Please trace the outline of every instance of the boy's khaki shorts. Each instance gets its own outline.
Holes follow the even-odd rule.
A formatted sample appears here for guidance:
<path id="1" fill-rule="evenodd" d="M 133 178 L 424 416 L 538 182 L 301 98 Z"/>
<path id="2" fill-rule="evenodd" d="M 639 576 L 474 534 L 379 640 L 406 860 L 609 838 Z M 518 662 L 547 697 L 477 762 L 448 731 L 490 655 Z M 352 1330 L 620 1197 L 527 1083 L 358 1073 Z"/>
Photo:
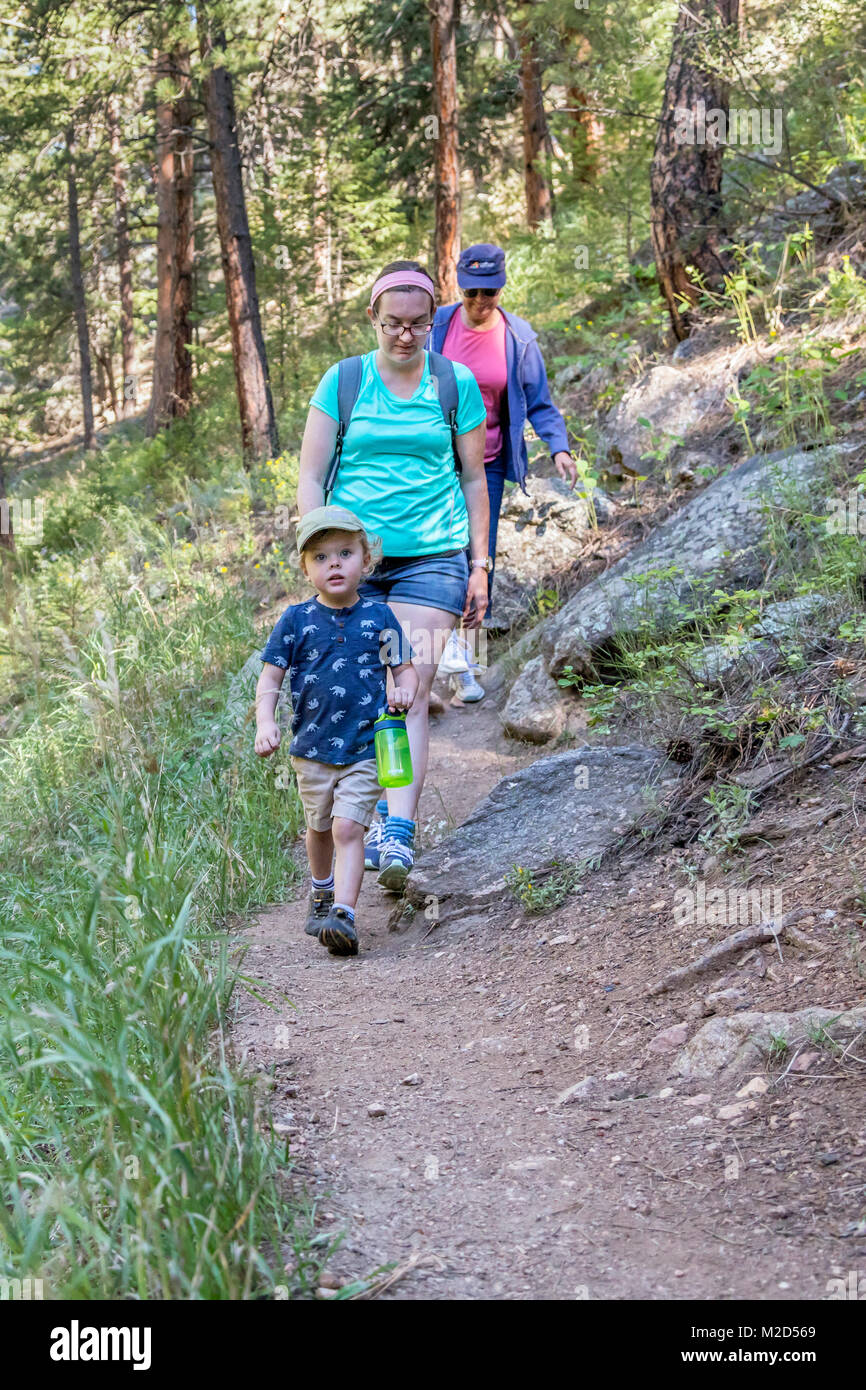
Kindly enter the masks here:
<path id="1" fill-rule="evenodd" d="M 376 803 L 382 794 L 377 775 L 375 759 L 367 759 L 347 765 L 337 766 L 306 758 L 291 756 L 290 760 L 296 775 L 299 793 L 304 807 L 307 825 L 314 830 L 323 831 L 330 829 L 333 817 L 344 817 L 360 823 L 366 828 L 370 825 Z"/>

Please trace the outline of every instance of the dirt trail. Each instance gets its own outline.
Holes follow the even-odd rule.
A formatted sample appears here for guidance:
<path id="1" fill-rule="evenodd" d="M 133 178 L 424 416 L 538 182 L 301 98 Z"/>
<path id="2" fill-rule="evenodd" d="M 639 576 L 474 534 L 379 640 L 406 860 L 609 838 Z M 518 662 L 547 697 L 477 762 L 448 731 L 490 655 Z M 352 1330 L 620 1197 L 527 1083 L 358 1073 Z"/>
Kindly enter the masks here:
<path id="1" fill-rule="evenodd" d="M 689 1083 L 669 1079 L 671 1056 L 652 1050 L 659 1031 L 683 1019 L 689 999 L 645 1001 L 639 986 L 666 970 L 676 947 L 655 898 L 670 899 L 671 866 L 661 857 L 597 875 L 595 890 L 546 919 L 526 919 L 507 896 L 485 927 L 434 927 L 420 914 L 404 934 L 387 931 L 393 902 L 368 873 L 359 906 L 361 953 L 355 961 L 333 961 L 302 929 L 307 896 L 262 914 L 241 935 L 250 947 L 244 971 L 283 992 L 297 1007 L 275 1013 L 247 994 L 239 994 L 235 1044 L 266 1071 L 276 1062 L 273 1119 L 289 1133 L 297 1180 L 318 1198 L 322 1229 L 346 1236 L 329 1266 L 343 1280 L 419 1254 L 427 1257 L 383 1296 L 396 1299 L 825 1298 L 828 1280 L 864 1263 L 866 1239 L 843 1239 L 844 1228 L 863 1211 L 866 1152 L 862 1084 L 828 1057 L 757 1097 L 754 1109 L 731 1122 L 716 1113 L 736 1099 L 731 1083 Z M 448 711 L 432 724 L 431 766 L 421 808 L 421 827 L 458 823 L 503 775 L 535 759 L 539 751 L 505 741 L 491 697 L 482 706 Z M 811 967 L 792 959 L 769 976 L 749 976 L 757 1007 L 786 1007 L 787 992 Z M 600 1081 L 598 1101 L 556 1105 L 556 1095 L 590 1073 Z M 841 1003 L 846 989 L 838 976 L 800 1002 Z"/>

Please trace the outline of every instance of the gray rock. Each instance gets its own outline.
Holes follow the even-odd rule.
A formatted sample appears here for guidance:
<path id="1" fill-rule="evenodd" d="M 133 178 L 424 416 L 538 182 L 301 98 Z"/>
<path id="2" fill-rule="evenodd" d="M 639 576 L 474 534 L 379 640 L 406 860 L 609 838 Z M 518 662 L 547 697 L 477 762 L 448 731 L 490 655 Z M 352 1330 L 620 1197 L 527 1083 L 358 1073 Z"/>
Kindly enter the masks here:
<path id="1" fill-rule="evenodd" d="M 557 477 L 529 477 L 526 495 L 518 486 L 507 491 L 503 501 L 497 538 L 496 570 L 493 621 L 496 628 L 507 629 L 524 619 L 538 591 L 555 583 L 558 575 L 568 571 L 592 526 L 592 513 L 586 498 Z M 602 490 L 595 489 L 592 500 L 597 525 L 606 524 L 616 512 L 615 504 Z"/>
<path id="2" fill-rule="evenodd" d="M 503 712 L 503 728 L 510 737 L 532 743 L 544 743 L 556 738 L 563 732 L 566 722 L 566 708 L 562 690 L 544 668 L 543 658 L 539 655 L 528 662 L 512 687 Z"/>
<path id="3" fill-rule="evenodd" d="M 595 857 L 614 847 L 645 806 L 647 789 L 660 780 L 679 775 L 680 769 L 652 750 L 641 746 L 584 747 L 544 758 L 506 778 L 471 812 L 471 818 L 435 847 L 419 857 L 407 881 L 407 898 L 418 907 L 429 904 L 431 894 L 437 901 L 441 922 L 511 900 L 503 879 L 517 866 L 543 875 L 553 862 L 572 863 Z"/>
<path id="4" fill-rule="evenodd" d="M 673 1071 L 679 1075 L 689 1077 L 708 1077 L 725 1070 L 752 1070 L 761 1065 L 771 1051 L 774 1037 L 783 1039 L 790 1045 L 798 1045 L 807 1040 L 811 1026 L 824 1026 L 832 1037 L 838 1040 L 850 1035 L 866 1026 L 866 1006 L 853 1009 L 816 1007 L 789 1013 L 741 1013 L 728 1017 L 715 1017 L 705 1024 L 690 1040 L 675 1059 Z"/>
<path id="5" fill-rule="evenodd" d="M 670 436 L 682 440 L 698 427 L 704 430 L 710 425 L 730 421 L 730 408 L 726 405 L 725 396 L 736 377 L 729 363 L 720 371 L 719 364 L 685 371 L 669 363 L 661 363 L 649 369 L 627 391 L 606 417 L 599 436 L 598 458 L 606 469 L 634 475 L 648 475 L 658 467 L 658 460 L 641 457 L 656 446 L 651 436 Z M 648 420 L 651 428 L 639 423 L 642 418 Z"/>
<path id="6" fill-rule="evenodd" d="M 703 595 L 722 585 L 745 587 L 761 578 L 761 562 L 758 547 L 766 532 L 766 507 L 778 502 L 793 485 L 810 492 L 818 486 L 828 463 L 862 448 L 855 440 L 813 451 L 789 450 L 754 457 L 716 480 L 602 576 L 585 586 L 543 625 L 541 645 L 548 672 L 557 677 L 569 664 L 578 676 L 592 677 L 594 656 L 617 634 L 638 633 L 648 616 L 657 627 L 674 629 L 682 618 L 683 604 L 699 603 Z M 664 577 L 645 581 L 643 576 L 661 571 Z"/>
<path id="7" fill-rule="evenodd" d="M 568 364 L 557 372 L 554 379 L 554 392 L 558 393 L 579 380 L 585 375 L 586 369 L 582 362 L 576 361 Z"/>
<path id="8" fill-rule="evenodd" d="M 558 1106 L 601 1099 L 602 1091 L 597 1079 L 589 1075 L 581 1081 L 572 1085 L 558 1094 L 554 1103 Z"/>
<path id="9" fill-rule="evenodd" d="M 755 626 L 754 631 L 766 637 L 790 637 L 802 631 L 805 626 L 825 619 L 829 620 L 835 608 L 833 601 L 822 594 L 812 592 L 786 600 L 767 604 L 764 609 L 760 620 Z"/>
<path id="10" fill-rule="evenodd" d="M 866 206 L 866 169 L 861 161 L 851 160 L 834 168 L 824 183 L 813 189 L 806 189 L 795 195 L 758 222 L 747 234 L 750 240 L 757 236 L 772 242 L 779 242 L 793 229 L 801 228 L 807 220 L 818 242 L 827 241 L 839 232 L 853 208 Z M 765 252 L 762 258 L 767 265 L 774 266 L 780 255 L 778 247 L 772 256 Z"/>
<path id="11" fill-rule="evenodd" d="M 685 1021 L 662 1030 L 652 1038 L 649 1044 L 649 1050 L 658 1053 L 664 1053 L 676 1050 L 686 1041 L 688 1034 L 688 1025 Z"/>
<path id="12" fill-rule="evenodd" d="M 779 654 L 776 648 L 770 643 L 751 638 L 746 638 L 735 645 L 724 643 L 711 644 L 687 660 L 686 665 L 698 681 L 707 686 L 714 686 L 739 673 L 746 674 L 770 674 L 778 662 Z"/>

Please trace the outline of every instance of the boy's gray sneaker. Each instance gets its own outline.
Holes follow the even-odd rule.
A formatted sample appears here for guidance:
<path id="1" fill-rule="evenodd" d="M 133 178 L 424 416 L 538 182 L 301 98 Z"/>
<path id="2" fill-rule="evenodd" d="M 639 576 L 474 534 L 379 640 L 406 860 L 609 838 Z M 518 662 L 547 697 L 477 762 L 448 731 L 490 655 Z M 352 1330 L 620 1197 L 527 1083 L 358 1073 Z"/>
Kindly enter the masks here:
<path id="1" fill-rule="evenodd" d="M 327 918 L 334 901 L 334 889 L 313 888 L 310 897 L 310 907 L 304 929 L 306 934 L 317 937 L 324 922 Z"/>
<path id="2" fill-rule="evenodd" d="M 358 954 L 358 938 L 353 923 L 343 907 L 331 907 L 319 931 L 319 940 L 322 945 L 326 946 L 330 954 L 341 956 L 353 956 Z"/>

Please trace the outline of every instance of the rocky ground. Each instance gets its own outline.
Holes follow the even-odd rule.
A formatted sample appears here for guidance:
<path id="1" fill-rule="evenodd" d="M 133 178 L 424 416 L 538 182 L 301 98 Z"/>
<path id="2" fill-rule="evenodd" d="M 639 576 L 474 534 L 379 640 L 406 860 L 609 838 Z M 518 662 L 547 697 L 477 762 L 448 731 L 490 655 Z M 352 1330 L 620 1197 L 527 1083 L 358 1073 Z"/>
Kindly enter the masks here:
<path id="1" fill-rule="evenodd" d="M 294 1160 L 288 1180 L 315 1200 L 321 1231 L 339 1239 L 321 1293 L 390 1265 L 396 1277 L 379 1296 L 398 1299 L 824 1299 L 834 1280 L 866 1267 L 866 1018 L 821 1031 L 819 1005 L 839 1013 L 863 1000 L 862 914 L 851 888 L 864 847 L 858 817 L 865 763 L 856 758 L 812 773 L 807 785 L 766 797 L 759 822 L 734 868 L 706 859 L 691 868 L 692 847 L 638 841 L 587 876 L 579 892 L 548 917 L 527 916 L 506 888 L 479 913 L 445 914 L 439 924 L 420 911 L 393 932 L 394 904 L 368 875 L 360 902 L 361 952 L 357 960 L 335 961 L 302 932 L 306 898 L 264 912 L 240 933 L 248 949 L 244 973 L 263 982 L 276 1010 L 248 991 L 236 995 L 235 1043 L 268 1088 L 272 1121 Z M 464 819 L 494 786 L 538 758 L 538 750 L 504 739 L 495 695 L 481 706 L 447 710 L 434 724 L 432 760 L 420 817 L 428 846 Z M 785 911 L 806 907 L 794 935 L 737 952 L 683 984 L 652 995 L 648 987 L 737 929 L 677 921 L 673 892 L 693 882 L 696 871 L 706 886 L 781 885 Z M 737 1053 L 744 1036 L 762 1033 L 751 1015 L 805 1009 L 807 1017 L 773 1024 L 748 1054 Z"/>

